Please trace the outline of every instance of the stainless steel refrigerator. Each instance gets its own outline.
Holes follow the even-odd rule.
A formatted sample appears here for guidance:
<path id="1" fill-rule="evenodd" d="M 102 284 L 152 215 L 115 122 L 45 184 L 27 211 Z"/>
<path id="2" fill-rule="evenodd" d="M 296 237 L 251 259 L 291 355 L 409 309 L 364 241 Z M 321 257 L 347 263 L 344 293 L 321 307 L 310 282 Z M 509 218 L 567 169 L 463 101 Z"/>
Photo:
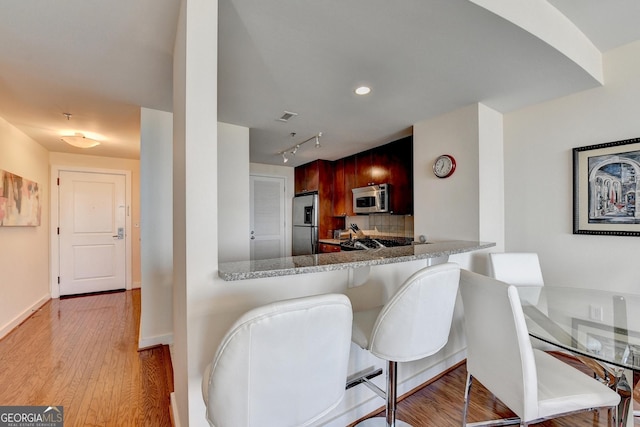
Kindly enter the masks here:
<path id="1" fill-rule="evenodd" d="M 301 255 L 316 254 L 318 251 L 318 194 L 307 194 L 293 197 L 293 212 L 292 219 L 293 223 L 292 242 L 292 256 Z"/>

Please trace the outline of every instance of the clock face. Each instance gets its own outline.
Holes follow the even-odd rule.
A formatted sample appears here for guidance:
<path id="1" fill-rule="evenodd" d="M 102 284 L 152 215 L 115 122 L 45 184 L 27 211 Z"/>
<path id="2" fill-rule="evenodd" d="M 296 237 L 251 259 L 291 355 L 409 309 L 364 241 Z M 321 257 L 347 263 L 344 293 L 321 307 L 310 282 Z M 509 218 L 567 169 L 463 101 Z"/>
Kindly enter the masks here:
<path id="1" fill-rule="evenodd" d="M 451 176 L 455 170 L 456 165 L 455 160 L 452 156 L 448 155 L 441 155 L 435 160 L 433 167 L 433 171 L 436 176 L 440 178 L 445 178 Z"/>

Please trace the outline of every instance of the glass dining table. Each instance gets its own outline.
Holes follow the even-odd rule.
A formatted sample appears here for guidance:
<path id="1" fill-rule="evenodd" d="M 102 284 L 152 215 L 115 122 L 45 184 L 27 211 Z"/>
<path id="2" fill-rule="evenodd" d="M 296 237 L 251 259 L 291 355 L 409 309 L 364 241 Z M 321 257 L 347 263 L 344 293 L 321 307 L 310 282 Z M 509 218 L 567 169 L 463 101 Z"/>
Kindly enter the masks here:
<path id="1" fill-rule="evenodd" d="M 617 391 L 622 398 L 618 410 L 618 426 L 627 427 L 640 424 L 640 411 L 634 412 L 634 388 L 640 395 L 640 302 L 640 295 L 627 294 L 608 291 L 545 285 L 547 286 L 517 286 L 530 336 L 572 354 L 594 371 L 596 377 Z"/>

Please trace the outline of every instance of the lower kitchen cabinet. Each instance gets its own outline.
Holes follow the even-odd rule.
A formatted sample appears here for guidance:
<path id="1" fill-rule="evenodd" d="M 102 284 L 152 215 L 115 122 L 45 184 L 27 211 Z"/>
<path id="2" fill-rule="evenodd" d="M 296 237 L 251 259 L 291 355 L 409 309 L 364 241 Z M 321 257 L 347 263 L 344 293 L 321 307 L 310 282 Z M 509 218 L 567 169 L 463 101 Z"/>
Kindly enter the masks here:
<path id="1" fill-rule="evenodd" d="M 319 253 L 327 253 L 340 252 L 341 250 L 340 245 L 331 244 L 325 243 L 319 243 Z"/>

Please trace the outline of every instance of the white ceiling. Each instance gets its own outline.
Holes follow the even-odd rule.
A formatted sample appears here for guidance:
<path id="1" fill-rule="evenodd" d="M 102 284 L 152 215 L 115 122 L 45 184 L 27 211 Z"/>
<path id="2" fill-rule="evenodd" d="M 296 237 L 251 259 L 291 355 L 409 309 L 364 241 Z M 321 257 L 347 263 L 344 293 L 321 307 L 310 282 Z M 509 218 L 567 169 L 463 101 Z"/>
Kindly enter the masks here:
<path id="1" fill-rule="evenodd" d="M 467 0 L 326 0 L 319 2 L 295 0 L 219 0 L 219 120 L 251 128 L 251 162 L 283 164 L 277 153 L 322 131 L 322 148 L 314 151 L 309 143 L 287 165 L 294 166 L 317 158 L 336 159 L 392 140 L 411 131 L 412 124 L 477 101 L 503 112 L 599 85 L 583 69 L 539 39 Z M 172 53 L 180 0 L 121 0 L 99 1 L 75 0 L 11 0 L 0 3 L 0 115 L 51 151 L 131 158 L 139 158 L 139 106 L 172 111 Z M 548 0 L 585 33 L 599 50 L 605 51 L 640 39 L 640 3 L 636 0 Z M 68 146 L 59 139 L 62 132 L 95 133 L 104 142 L 96 148 L 81 150 Z M 372 86 L 372 93 L 364 98 L 353 95 L 353 89 L 362 83 Z M 276 121 L 285 110 L 299 113 L 287 123 Z M 70 121 L 62 113 L 72 113 Z"/>

